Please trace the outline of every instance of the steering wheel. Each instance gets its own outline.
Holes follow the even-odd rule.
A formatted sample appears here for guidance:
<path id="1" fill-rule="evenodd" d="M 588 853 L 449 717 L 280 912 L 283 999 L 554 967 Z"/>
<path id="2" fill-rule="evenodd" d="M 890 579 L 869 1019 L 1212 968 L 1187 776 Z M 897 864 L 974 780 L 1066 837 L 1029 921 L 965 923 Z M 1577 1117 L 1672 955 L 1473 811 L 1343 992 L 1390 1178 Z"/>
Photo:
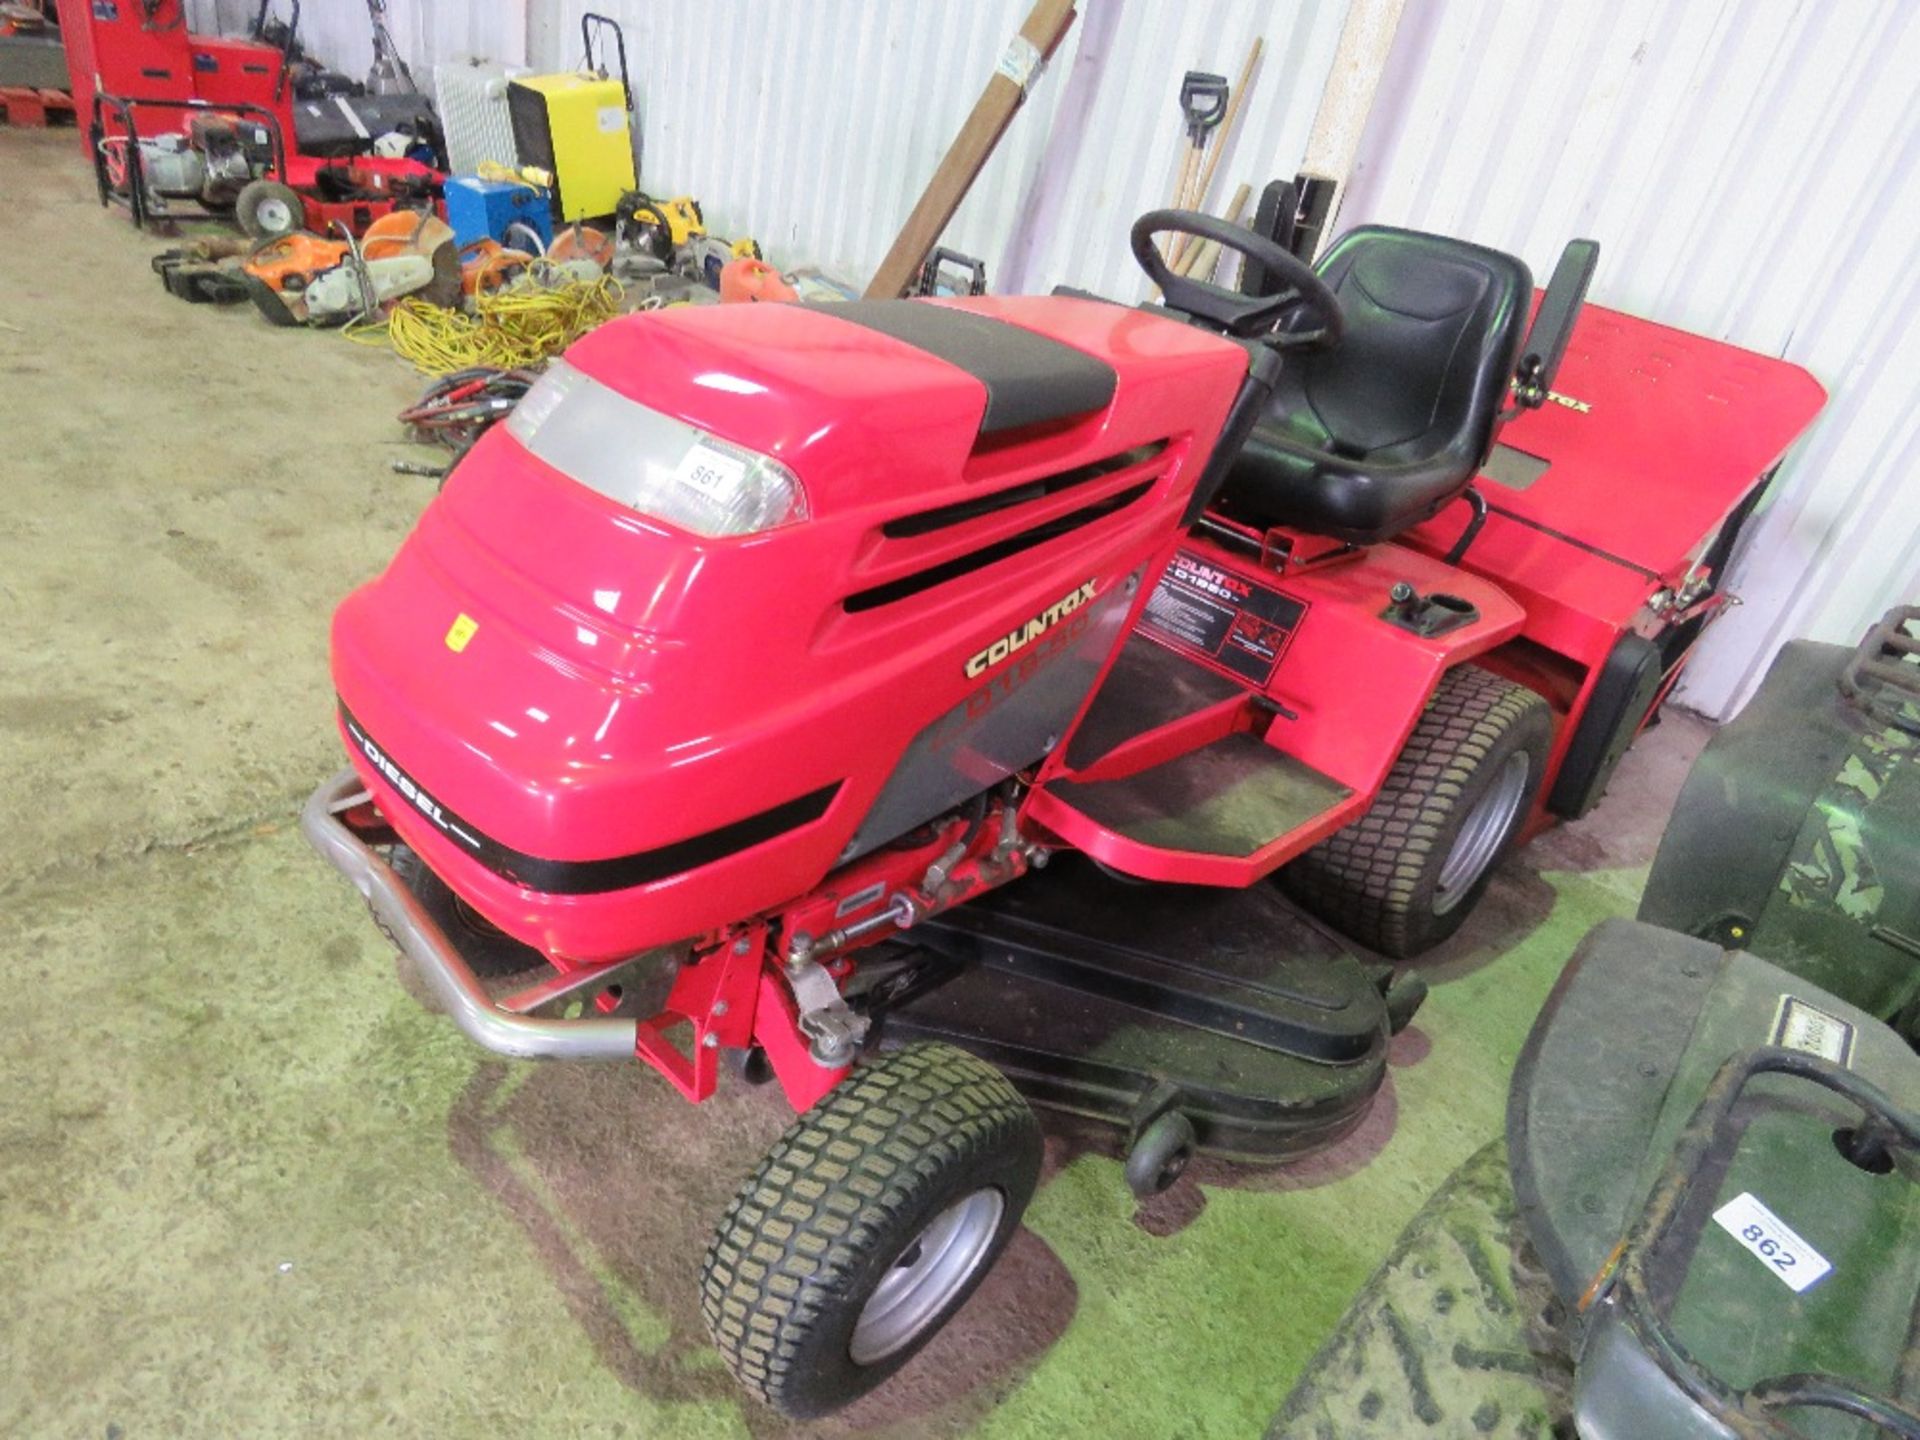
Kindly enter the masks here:
<path id="1" fill-rule="evenodd" d="M 1284 320 L 1288 326 L 1268 342 L 1287 349 L 1337 343 L 1344 331 L 1344 317 L 1339 298 L 1307 263 L 1274 242 L 1240 225 L 1195 211 L 1160 209 L 1143 214 L 1132 226 L 1130 239 L 1133 256 L 1159 289 L 1167 306 L 1212 324 L 1234 337 L 1253 337 L 1271 331 Z M 1259 263 L 1284 286 L 1274 295 L 1250 296 L 1196 278 L 1174 274 L 1154 242 L 1154 236 L 1171 230 L 1215 242 Z"/>

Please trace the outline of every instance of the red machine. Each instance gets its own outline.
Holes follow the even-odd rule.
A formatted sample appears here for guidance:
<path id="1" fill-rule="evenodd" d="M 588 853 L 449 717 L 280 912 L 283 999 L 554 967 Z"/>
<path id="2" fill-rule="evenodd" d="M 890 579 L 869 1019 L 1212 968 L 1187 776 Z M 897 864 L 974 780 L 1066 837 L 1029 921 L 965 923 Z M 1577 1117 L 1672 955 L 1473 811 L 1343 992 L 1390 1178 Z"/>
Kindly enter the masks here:
<path id="1" fill-rule="evenodd" d="M 1725 560 L 1772 467 L 1823 401 L 1800 369 L 1582 303 L 1596 248 L 1576 241 L 1540 302 L 1520 261 L 1471 244 L 1381 227 L 1349 233 L 1315 271 L 1272 242 L 1204 216 L 1156 211 L 1136 224 L 1132 246 L 1166 301 L 1140 310 L 1085 296 L 725 307 L 625 318 L 586 336 L 462 462 L 390 566 L 336 613 L 332 661 L 352 768 L 315 794 L 303 822 L 474 1039 L 504 1054 L 646 1059 L 693 1100 L 712 1093 L 723 1051 L 749 1076 L 770 1069 L 802 1114 L 722 1219 L 704 1270 L 705 1317 L 737 1376 L 789 1414 L 815 1414 L 878 1384 L 958 1308 L 1012 1231 L 1037 1176 L 1038 1136 L 1021 1097 L 1126 1129 L 1129 1180 L 1143 1195 L 1172 1181 L 1196 1146 L 1245 1159 L 1290 1157 L 1350 1132 L 1380 1084 L 1386 1043 L 1425 993 L 1417 978 L 1347 949 L 1327 926 L 1397 958 L 1450 934 L 1521 835 L 1586 809 L 1722 604 Z M 1153 241 L 1179 229 L 1247 253 L 1287 288 L 1253 297 L 1170 274 Z M 1260 883 L 1277 875 L 1311 917 Z M 482 971 L 532 970 L 491 988 Z"/>
<path id="2" fill-rule="evenodd" d="M 82 141 L 95 168 L 101 203 L 124 202 L 137 226 L 165 220 L 181 202 L 238 219 L 249 235 L 269 238 L 301 227 L 325 234 L 338 223 L 358 234 L 395 208 L 432 203 L 442 175 L 415 159 L 367 155 L 329 159 L 291 153 L 295 131 L 290 63 L 300 14 L 296 3 L 283 45 L 191 34 L 186 28 L 184 0 L 60 0 L 59 12 Z"/>

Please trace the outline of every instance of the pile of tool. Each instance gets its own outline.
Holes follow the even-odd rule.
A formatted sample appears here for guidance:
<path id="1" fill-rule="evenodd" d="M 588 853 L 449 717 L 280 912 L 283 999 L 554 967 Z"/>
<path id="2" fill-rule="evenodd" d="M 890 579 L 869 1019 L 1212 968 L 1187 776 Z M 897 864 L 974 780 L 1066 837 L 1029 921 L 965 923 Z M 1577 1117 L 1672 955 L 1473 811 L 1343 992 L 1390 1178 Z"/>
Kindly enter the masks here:
<path id="1" fill-rule="evenodd" d="M 709 232 L 700 202 L 689 195 L 659 200 L 638 189 L 624 40 L 616 23 L 592 14 L 582 20 L 583 63 L 576 72 L 503 77 L 497 93 L 456 70 L 446 144 L 462 154 L 472 174 L 432 172 L 424 183 L 390 175 L 378 207 L 359 208 L 355 196 L 291 184 L 283 128 L 267 103 L 187 97 L 179 131 L 138 134 L 132 105 L 104 95 L 100 102 L 117 121 L 93 139 L 105 197 L 123 196 L 145 221 L 164 216 L 171 199 L 231 218 L 254 244 L 230 236 L 198 237 L 155 256 L 153 267 L 171 293 L 198 303 L 252 303 L 276 326 L 343 327 L 352 338 L 387 344 L 429 374 L 507 371 L 538 364 L 632 301 L 668 303 L 686 299 L 791 300 L 797 293 L 765 260 L 753 239 L 726 240 Z M 438 144 L 438 123 L 386 33 L 380 0 L 373 0 L 376 64 L 365 86 L 355 85 L 357 109 L 419 102 Z M 283 27 L 257 22 L 254 49 L 273 44 L 283 81 L 344 106 L 344 91 L 297 46 L 297 12 Z M 337 155 L 319 177 L 342 176 L 349 189 L 387 165 L 418 165 L 405 116 L 395 112 L 400 129 L 357 153 Z M 314 122 L 300 132 L 330 154 L 341 148 Z M 101 21 L 95 37 L 119 33 Z"/>
<path id="2" fill-rule="evenodd" d="M 298 230 L 249 244 L 242 236 L 202 236 L 154 256 L 152 267 L 170 293 L 196 303 L 232 304 L 250 300 L 275 325 L 337 326 L 374 313 L 398 297 L 417 294 L 437 305 L 457 305 L 461 298 L 461 271 L 449 226 L 430 211 L 395 211 L 375 221 L 358 237 L 343 225 L 332 238 Z"/>

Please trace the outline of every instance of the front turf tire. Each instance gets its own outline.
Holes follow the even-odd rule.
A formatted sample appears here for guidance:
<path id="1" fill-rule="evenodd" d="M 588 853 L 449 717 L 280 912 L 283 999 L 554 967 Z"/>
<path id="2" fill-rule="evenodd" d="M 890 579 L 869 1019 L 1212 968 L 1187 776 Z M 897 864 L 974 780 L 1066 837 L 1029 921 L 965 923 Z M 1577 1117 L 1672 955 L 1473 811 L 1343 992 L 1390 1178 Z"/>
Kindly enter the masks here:
<path id="1" fill-rule="evenodd" d="M 1538 693 L 1466 663 L 1447 672 L 1370 808 L 1363 816 L 1281 869 L 1280 883 L 1296 900 L 1351 938 L 1393 959 L 1410 958 L 1452 936 L 1478 902 L 1499 862 L 1512 845 L 1539 793 L 1552 739 L 1552 710 Z"/>
<path id="2" fill-rule="evenodd" d="M 718 1349 L 739 1382 L 770 1406 L 795 1419 L 819 1416 L 856 1400 L 897 1371 L 959 1310 L 1008 1243 L 1038 1182 L 1041 1139 L 1032 1112 L 1004 1074 L 951 1045 L 922 1042 L 858 1068 L 791 1126 L 739 1190 L 717 1227 L 701 1272 L 702 1313 Z"/>

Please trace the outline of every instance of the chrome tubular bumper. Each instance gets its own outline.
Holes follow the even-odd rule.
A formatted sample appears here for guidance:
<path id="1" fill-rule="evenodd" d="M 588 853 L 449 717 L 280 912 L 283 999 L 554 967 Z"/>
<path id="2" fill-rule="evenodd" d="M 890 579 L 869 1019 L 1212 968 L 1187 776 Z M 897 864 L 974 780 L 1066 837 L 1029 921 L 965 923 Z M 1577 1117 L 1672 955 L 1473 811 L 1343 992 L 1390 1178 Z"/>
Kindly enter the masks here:
<path id="1" fill-rule="evenodd" d="M 353 885 L 367 903 L 381 927 L 411 961 L 448 1014 L 471 1040 L 490 1051 L 511 1057 L 583 1060 L 635 1060 L 638 1021 L 594 1014 L 575 1019 L 534 1017 L 504 1010 L 485 989 L 461 955 L 380 854 L 357 836 L 340 816 L 367 797 L 365 786 L 350 768 L 323 783 L 305 803 L 300 826 L 308 842 Z"/>

